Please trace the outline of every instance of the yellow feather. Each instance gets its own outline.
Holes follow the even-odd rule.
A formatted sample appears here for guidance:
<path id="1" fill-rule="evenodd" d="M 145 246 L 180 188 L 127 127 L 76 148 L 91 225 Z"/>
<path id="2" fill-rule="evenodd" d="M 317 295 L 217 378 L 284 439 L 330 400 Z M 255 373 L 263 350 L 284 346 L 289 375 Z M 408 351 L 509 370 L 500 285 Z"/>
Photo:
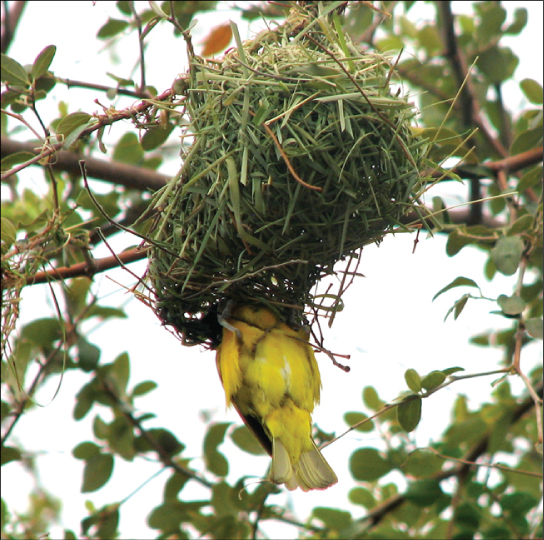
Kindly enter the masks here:
<path id="1" fill-rule="evenodd" d="M 227 405 L 234 404 L 244 421 L 273 457 L 270 478 L 274 483 L 285 484 L 289 490 L 299 487 L 303 490 L 324 489 L 337 482 L 337 477 L 321 454 L 311 437 L 311 413 L 320 396 L 321 379 L 313 351 L 308 342 L 308 334 L 302 329 L 296 330 L 283 323 L 268 309 L 243 306 L 235 310 L 223 330 L 223 340 L 217 351 L 217 366 L 225 390 Z"/>

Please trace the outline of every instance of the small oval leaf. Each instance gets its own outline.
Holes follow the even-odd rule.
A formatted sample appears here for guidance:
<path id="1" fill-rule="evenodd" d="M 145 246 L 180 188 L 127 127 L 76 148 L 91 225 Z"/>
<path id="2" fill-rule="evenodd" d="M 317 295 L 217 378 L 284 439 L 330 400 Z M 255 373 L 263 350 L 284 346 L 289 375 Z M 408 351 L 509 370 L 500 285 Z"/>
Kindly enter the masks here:
<path id="1" fill-rule="evenodd" d="M 404 377 L 408 387 L 412 391 L 417 394 L 421 391 L 421 378 L 415 369 L 408 369 L 405 373 Z"/>
<path id="2" fill-rule="evenodd" d="M 380 478 L 392 470 L 392 465 L 386 460 L 385 460 L 377 450 L 372 448 L 364 448 L 356 450 L 351 456 L 349 465 L 351 473 L 356 480 L 363 481 L 373 481 Z"/>
<path id="3" fill-rule="evenodd" d="M 492 259 L 498 271 L 505 275 L 509 276 L 515 274 L 518 268 L 525 246 L 523 240 L 516 236 L 506 236 L 500 238 L 491 252 Z"/>
<path id="4" fill-rule="evenodd" d="M 264 455 L 265 453 L 263 447 L 259 444 L 257 440 L 251 433 L 248 428 L 244 425 L 238 427 L 232 432 L 231 437 L 233 441 L 239 448 L 248 453 L 254 455 Z"/>
<path id="5" fill-rule="evenodd" d="M 57 133 L 66 137 L 77 128 L 84 125 L 91 119 L 91 115 L 87 113 L 81 112 L 76 112 L 68 115 L 60 120 L 59 124 L 57 126 Z"/>
<path id="6" fill-rule="evenodd" d="M 81 492 L 84 493 L 96 491 L 106 484 L 110 478 L 113 470 L 114 463 L 114 459 L 111 454 L 99 453 L 90 457 L 86 462 L 84 470 L 83 481 Z"/>
<path id="7" fill-rule="evenodd" d="M 348 412 L 344 414 L 344 420 L 346 424 L 352 427 L 360 423 L 362 423 L 355 428 L 356 431 L 365 432 L 369 432 L 373 430 L 374 426 L 373 422 L 368 420 L 368 416 L 362 413 L 358 412 Z"/>
<path id="8" fill-rule="evenodd" d="M 523 92 L 529 101 L 535 105 L 539 105 L 543 104 L 543 89 L 541 85 L 536 81 L 532 79 L 527 78 L 521 81 L 520 86 Z"/>
<path id="9" fill-rule="evenodd" d="M 421 419 L 422 401 L 421 397 L 417 396 L 415 398 L 411 396 L 411 397 L 401 402 L 397 408 L 397 415 L 398 421 L 402 428 L 407 432 L 413 431 L 419 423 Z"/>
<path id="10" fill-rule="evenodd" d="M 441 385 L 446 379 L 446 375 L 441 371 L 433 371 L 424 377 L 422 381 L 421 380 L 421 385 L 428 391 Z"/>
<path id="11" fill-rule="evenodd" d="M 500 295 L 497 300 L 497 302 L 503 313 L 507 315 L 518 315 L 524 311 L 526 304 L 524 300 L 518 296 L 514 295 L 512 296 Z"/>
<path id="12" fill-rule="evenodd" d="M 543 340 L 543 318 L 532 318 L 527 320 L 525 324 L 527 331 L 533 338 Z"/>

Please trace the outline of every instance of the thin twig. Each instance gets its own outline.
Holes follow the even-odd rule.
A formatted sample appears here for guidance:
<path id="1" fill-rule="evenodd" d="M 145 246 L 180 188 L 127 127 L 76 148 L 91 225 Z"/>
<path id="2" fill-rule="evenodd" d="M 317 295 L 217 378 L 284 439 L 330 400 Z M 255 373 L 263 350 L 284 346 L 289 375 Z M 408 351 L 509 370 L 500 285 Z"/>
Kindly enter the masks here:
<path id="1" fill-rule="evenodd" d="M 142 99 L 140 103 L 121 111 L 117 111 L 107 114 L 95 116 L 97 122 L 80 133 L 78 139 L 84 138 L 105 126 L 110 125 L 121 120 L 133 119 L 137 115 L 142 113 L 154 104 Z M 64 147 L 64 140 L 53 144 L 48 144 L 43 147 L 39 155 L 27 161 L 12 168 L 1 175 L 1 182 L 5 180 L 29 166 L 37 163 L 41 160 L 55 154 Z M 171 89 L 164 91 L 160 96 L 153 99 L 154 103 L 158 101 L 164 101 L 173 95 Z"/>
<path id="2" fill-rule="evenodd" d="M 167 453 L 161 445 L 156 442 L 141 424 L 139 420 L 133 416 L 111 386 L 107 380 L 103 379 L 101 381 L 103 389 L 111 397 L 127 420 L 137 429 L 139 433 L 154 449 L 157 452 L 160 462 L 165 466 L 172 469 L 184 477 L 193 479 L 205 487 L 212 488 L 213 484 L 196 473 L 186 468 L 175 462 L 171 456 Z"/>

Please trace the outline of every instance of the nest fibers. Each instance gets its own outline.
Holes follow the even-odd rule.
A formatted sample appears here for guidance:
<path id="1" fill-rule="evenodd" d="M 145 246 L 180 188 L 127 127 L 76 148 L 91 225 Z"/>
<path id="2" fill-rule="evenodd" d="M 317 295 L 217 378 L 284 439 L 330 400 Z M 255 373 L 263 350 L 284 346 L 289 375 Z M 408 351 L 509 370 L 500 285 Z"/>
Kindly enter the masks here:
<path id="1" fill-rule="evenodd" d="M 407 211 L 417 207 L 417 193 L 421 186 L 420 171 L 427 146 L 410 130 L 415 108 L 403 98 L 392 94 L 388 85 L 393 70 L 388 57 L 359 51 L 341 31 L 337 16 L 317 16 L 298 8 L 279 29 L 267 31 L 228 52 L 219 62 L 191 56 L 185 103 L 190 120 L 186 135 L 194 138 L 184 157 L 183 171 L 155 196 L 153 205 L 159 214 L 152 229 L 149 272 L 156 296 L 155 310 L 164 323 L 175 327 L 187 344 L 207 343 L 213 346 L 217 335 L 216 312 L 229 301 L 266 304 L 286 317 L 285 308 L 299 307 L 299 318 L 305 304 L 314 305 L 311 289 L 322 276 L 332 273 L 335 262 L 355 255 L 364 244 L 379 243 Z"/>

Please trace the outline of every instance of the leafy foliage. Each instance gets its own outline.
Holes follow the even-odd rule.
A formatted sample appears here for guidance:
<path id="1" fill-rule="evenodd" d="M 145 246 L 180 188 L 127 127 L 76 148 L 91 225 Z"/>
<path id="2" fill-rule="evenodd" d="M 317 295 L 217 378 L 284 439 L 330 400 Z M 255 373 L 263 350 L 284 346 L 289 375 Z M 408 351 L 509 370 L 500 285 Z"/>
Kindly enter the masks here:
<path id="1" fill-rule="evenodd" d="M 106 66 L 111 86 L 62 77 L 61 49 L 53 44 L 35 52 L 24 20 L 10 3 L 2 27 L 2 427 L 2 467 L 17 467 L 33 479 L 26 512 L 15 512 L 9 488 L 4 491 L 1 510 L 2 538 L 37 538 L 51 533 L 61 515 L 61 503 L 41 484 L 38 454 L 17 437 L 21 419 L 36 411 L 36 393 L 48 385 L 72 392 L 74 429 L 88 426 L 88 432 L 70 453 L 81 465 L 80 490 L 92 497 L 125 471 L 152 463 L 154 475 L 167 471 L 160 504 L 147 506 L 147 524 L 159 538 L 255 538 L 276 524 L 290 524 L 292 535 L 307 538 L 542 538 L 542 370 L 525 367 L 533 345 L 542 340 L 542 86 L 534 79 L 516 80 L 517 58 L 512 42 L 523 39 L 529 13 L 519 6 L 510 15 L 500 2 L 475 2 L 470 13 L 452 14 L 450 1 L 433 3 L 433 15 L 420 20 L 414 13 L 423 2 L 381 3 L 384 12 L 363 2 L 348 5 L 341 22 L 358 45 L 382 53 L 404 49 L 396 68 L 401 80 L 417 97 L 421 111 L 418 132 L 432 143 L 430 158 L 446 170 L 433 172 L 434 235 L 447 235 L 446 254 L 452 258 L 473 249 L 485 254 L 485 284 L 471 278 L 472 268 L 442 286 L 434 297 L 451 298 L 453 319 L 485 302 L 496 315 L 497 327 L 469 338 L 476 351 L 487 349 L 495 356 L 494 370 L 467 374 L 458 365 L 419 374 L 415 364 L 405 371 L 406 391 L 390 404 L 380 397 L 381 388 L 364 386 L 359 410 L 345 411 L 348 433 L 374 437 L 384 443 L 376 448 L 364 443 L 345 458 L 351 472 L 349 499 L 315 507 L 304 521 L 273 502 L 280 488 L 245 475 L 232 479 L 233 443 L 251 460 L 263 453 L 246 428 L 204 418 L 206 429 L 198 456 L 188 449 L 196 434 L 186 431 L 182 442 L 145 407 L 145 395 L 161 392 L 161 380 L 155 379 L 152 360 L 145 380 L 131 381 L 131 357 L 124 351 L 111 360 L 112 353 L 93 342 L 93 328 L 128 316 L 123 306 L 108 306 L 92 285 L 93 275 L 146 257 L 135 245 L 146 237 L 145 212 L 152 192 L 165 185 L 169 162 L 177 165 L 179 127 L 185 124 L 182 68 L 170 65 L 151 50 L 162 34 L 172 34 L 177 54 L 200 28 L 195 18 L 230 7 L 217 2 L 150 2 L 148 8 L 120 0 L 95 30 L 96 38 L 114 58 L 125 39 L 139 37 L 130 42 L 131 58 Z M 491 395 L 470 408 L 467 397 L 460 393 L 428 446 L 418 447 L 413 436 L 435 396 L 469 378 L 484 386 L 488 374 L 497 376 Z M 64 539 L 123 537 L 121 523 L 128 501 L 138 492 L 146 494 L 147 478 L 134 493 L 127 485 L 123 496 L 97 507 L 88 499 L 79 531 L 63 530 Z M 282 3 L 242 3 L 236 8 L 243 20 L 259 22 L 261 17 L 281 20 L 286 14 Z M 28 302 L 26 292 L 47 282 L 51 294 L 49 314 L 19 319 Z M 461 208 L 438 195 L 442 185 L 462 180 L 470 187 Z M 218 54 L 231 39 L 222 24 L 209 31 L 203 43 L 210 54 Z M 86 89 L 102 107 L 101 113 L 79 105 L 66 88 Z M 127 250 L 99 251 L 114 244 L 119 225 L 136 234 Z M 154 63 L 169 73 L 171 85 L 157 89 L 149 74 Z M 512 84 L 526 97 L 524 108 L 513 110 L 504 95 Z M 515 285 L 495 297 L 486 295 L 491 283 L 508 283 L 502 277 L 513 276 Z M 146 336 L 115 336 L 128 349 Z M 8 49 L 26 39 L 29 58 Z M 318 429 L 318 439 L 333 444 L 338 440 Z M 513 393 L 513 378 L 523 381 L 524 391 Z M 109 130 L 120 130 L 115 143 L 110 145 Z M 137 59 L 137 76 L 125 68 Z M 197 410 L 184 410 L 179 418 L 198 415 Z"/>

